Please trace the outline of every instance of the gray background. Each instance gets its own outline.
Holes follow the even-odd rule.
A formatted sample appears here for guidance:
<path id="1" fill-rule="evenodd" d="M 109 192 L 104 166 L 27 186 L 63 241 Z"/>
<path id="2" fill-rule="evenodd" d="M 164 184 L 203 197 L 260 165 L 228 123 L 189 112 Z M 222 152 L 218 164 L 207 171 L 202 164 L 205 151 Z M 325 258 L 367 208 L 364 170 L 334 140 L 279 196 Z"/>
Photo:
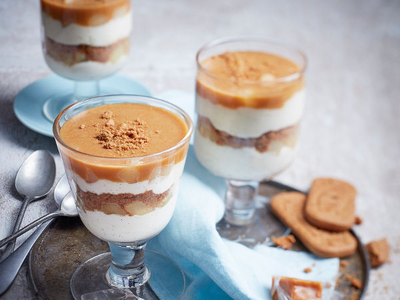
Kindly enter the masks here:
<path id="1" fill-rule="evenodd" d="M 390 262 L 371 273 L 370 285 L 366 299 L 398 299 L 400 292 L 398 281 L 400 262 L 400 138 L 398 132 L 400 128 L 400 1 L 264 1 L 214 0 L 192 1 L 175 0 L 143 1 L 133 0 L 134 29 L 132 35 L 132 51 L 129 63 L 120 73 L 142 82 L 155 94 L 172 88 L 193 92 L 195 71 L 194 55 L 201 45 L 216 38 L 239 35 L 275 37 L 293 43 L 305 51 L 309 59 L 307 74 L 307 102 L 298 154 L 294 164 L 275 179 L 298 188 L 307 189 L 316 176 L 331 176 L 347 180 L 358 189 L 357 213 L 365 222 L 354 229 L 365 243 L 386 236 L 391 245 Z M 33 150 L 48 149 L 57 157 L 58 177 L 62 175 L 62 167 L 53 139 L 27 129 L 17 120 L 13 112 L 13 99 L 21 89 L 36 80 L 52 74 L 43 61 L 40 43 L 39 0 L 2 0 L 0 6 L 0 239 L 9 233 L 17 211 L 21 204 L 13 186 L 16 172 L 22 162 Z M 2 299 L 28 299 L 35 296 L 30 291 L 25 267 L 13 286 Z M 51 196 L 29 207 L 23 225 L 54 209 Z"/>

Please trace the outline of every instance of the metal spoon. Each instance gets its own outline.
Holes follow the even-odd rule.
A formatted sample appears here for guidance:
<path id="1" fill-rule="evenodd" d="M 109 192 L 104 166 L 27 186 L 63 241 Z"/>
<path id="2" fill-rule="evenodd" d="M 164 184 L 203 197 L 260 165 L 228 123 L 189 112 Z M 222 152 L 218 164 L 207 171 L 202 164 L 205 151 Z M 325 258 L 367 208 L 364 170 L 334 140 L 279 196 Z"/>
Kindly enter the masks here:
<path id="1" fill-rule="evenodd" d="M 64 175 L 58 183 L 54 192 L 54 197 L 57 204 L 60 209 L 56 213 L 51 213 L 39 219 L 41 221 L 33 223 L 43 223 L 18 249 L 0 263 L 0 295 L 2 295 L 11 285 L 18 273 L 25 259 L 33 246 L 42 233 L 53 220 L 53 218 L 58 215 L 63 216 L 76 216 L 78 215 L 73 197 L 69 191 L 70 190 L 67 179 Z M 64 214 L 60 212 L 64 210 Z M 34 225 L 29 227 L 36 226 Z"/>
<path id="2" fill-rule="evenodd" d="M 0 241 L 0 247 L 8 243 L 33 228 L 43 223 L 48 220 L 52 219 L 59 216 L 66 216 L 71 217 L 78 216 L 78 214 L 74 198 L 70 192 L 70 188 L 65 174 L 59 181 L 55 189 L 54 194 L 54 198 L 56 203 L 59 208 L 57 211 L 48 214 L 40 218 L 6 238 Z"/>
<path id="3" fill-rule="evenodd" d="M 37 150 L 30 155 L 24 162 L 19 169 L 16 176 L 15 183 L 16 190 L 20 195 L 25 197 L 12 231 L 13 234 L 19 229 L 27 207 L 32 201 L 39 199 L 47 195 L 53 185 L 55 179 L 56 169 L 54 158 L 47 150 Z M 15 245 L 15 239 L 6 248 L 1 257 L 4 259 L 14 251 Z"/>

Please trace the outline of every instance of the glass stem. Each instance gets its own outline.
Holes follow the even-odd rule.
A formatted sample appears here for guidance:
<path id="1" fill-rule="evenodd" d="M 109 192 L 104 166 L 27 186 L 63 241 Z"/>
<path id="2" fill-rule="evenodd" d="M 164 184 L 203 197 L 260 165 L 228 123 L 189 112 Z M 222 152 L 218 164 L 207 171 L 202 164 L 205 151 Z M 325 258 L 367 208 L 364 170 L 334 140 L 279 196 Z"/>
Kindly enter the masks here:
<path id="1" fill-rule="evenodd" d="M 257 196 L 258 192 L 259 183 L 254 181 L 249 181 L 227 180 L 227 190 L 225 198 L 225 220 L 230 223 L 236 225 L 245 225 L 249 224 L 253 222 L 256 208 L 255 197 Z"/>
<path id="2" fill-rule="evenodd" d="M 112 263 L 107 273 L 107 280 L 112 285 L 121 288 L 131 288 L 140 286 L 147 282 L 150 276 L 150 272 L 145 265 L 144 257 L 145 253 L 146 242 L 141 244 L 130 246 L 121 246 L 109 243 L 112 259 Z"/>
<path id="3" fill-rule="evenodd" d="M 100 93 L 99 81 L 75 81 L 74 84 L 74 90 L 73 97 L 75 101 L 79 101 L 90 97 L 98 96 Z"/>

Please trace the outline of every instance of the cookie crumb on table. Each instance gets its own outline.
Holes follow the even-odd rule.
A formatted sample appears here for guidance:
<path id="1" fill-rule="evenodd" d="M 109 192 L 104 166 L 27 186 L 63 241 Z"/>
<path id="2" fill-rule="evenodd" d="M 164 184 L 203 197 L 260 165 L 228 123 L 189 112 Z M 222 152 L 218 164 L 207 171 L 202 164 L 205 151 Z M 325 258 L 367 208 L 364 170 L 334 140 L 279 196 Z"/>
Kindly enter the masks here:
<path id="1" fill-rule="evenodd" d="M 355 217 L 355 221 L 354 221 L 356 225 L 359 225 L 363 223 L 363 221 L 361 217 L 357 216 Z"/>
<path id="2" fill-rule="evenodd" d="M 361 280 L 357 279 L 356 277 L 349 274 L 346 274 L 345 279 L 346 277 L 346 280 L 350 282 L 352 287 L 357 288 L 355 289 L 360 289 L 362 288 L 362 284 Z"/>
<path id="3" fill-rule="evenodd" d="M 277 238 L 273 236 L 271 239 L 273 243 L 277 246 L 282 248 L 286 250 L 290 249 L 292 246 L 296 241 L 295 237 L 292 235 L 288 235 L 286 236 L 282 236 Z"/>
<path id="4" fill-rule="evenodd" d="M 309 273 L 312 272 L 312 269 L 310 268 L 306 268 L 303 270 L 305 273 Z"/>
<path id="5" fill-rule="evenodd" d="M 328 282 L 327 282 L 323 285 L 325 286 L 323 287 L 328 289 L 332 287 L 332 284 Z"/>
<path id="6" fill-rule="evenodd" d="M 340 262 L 340 266 L 343 267 L 347 267 L 349 264 L 349 262 L 345 260 L 341 260 Z"/>
<path id="7" fill-rule="evenodd" d="M 355 287 L 357 289 L 361 289 L 362 287 L 362 283 L 359 279 L 355 278 L 353 278 L 351 282 L 352 287 Z"/>

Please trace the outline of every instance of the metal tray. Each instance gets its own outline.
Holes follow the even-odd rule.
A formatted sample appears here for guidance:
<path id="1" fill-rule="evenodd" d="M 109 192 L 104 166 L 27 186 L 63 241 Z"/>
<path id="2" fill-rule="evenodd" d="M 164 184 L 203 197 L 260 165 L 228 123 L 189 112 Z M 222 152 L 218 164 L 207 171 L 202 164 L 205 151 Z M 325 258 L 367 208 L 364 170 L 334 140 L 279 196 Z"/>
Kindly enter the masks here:
<path id="1" fill-rule="evenodd" d="M 69 282 L 74 271 L 83 262 L 97 254 L 108 251 L 108 245 L 94 236 L 86 229 L 78 218 L 60 218 L 51 224 L 41 236 L 31 252 L 29 264 L 31 277 L 35 290 L 42 299 L 73 299 L 70 290 Z M 250 247 L 260 243 L 270 243 L 268 236 L 287 234 L 288 230 L 268 209 L 268 203 L 262 203 L 257 210 L 255 222 L 250 226 L 243 227 L 233 226 L 222 220 L 216 226 L 221 236 L 238 242 Z M 368 286 L 369 272 L 370 266 L 367 251 L 355 233 L 351 231 L 358 241 L 358 249 L 353 255 L 344 259 L 348 262 L 348 266 L 340 269 L 341 275 L 335 288 L 346 299 L 355 294 L 358 299 L 363 299 Z M 269 197 L 284 191 L 299 191 L 293 188 L 271 181 L 260 185 L 260 194 Z M 345 279 L 345 274 L 350 274 L 361 280 L 363 287 L 358 290 L 351 288 L 350 282 Z M 308 251 L 298 240 L 291 250 L 298 251 Z"/>
<path id="2" fill-rule="evenodd" d="M 221 236 L 233 240 L 252 248 L 256 244 L 263 243 L 269 245 L 273 245 L 272 241 L 267 237 L 285 235 L 290 233 L 290 229 L 286 228 L 284 224 L 282 223 L 270 212 L 268 202 L 262 202 L 257 210 L 254 224 L 250 226 L 244 227 L 233 226 L 222 220 L 217 224 L 217 228 Z M 338 278 L 335 290 L 345 299 L 363 299 L 368 288 L 369 281 L 370 263 L 368 253 L 361 241 L 354 231 L 350 229 L 350 233 L 357 239 L 358 246 L 355 254 L 340 260 L 347 261 L 347 267 L 341 266 L 339 272 L 340 277 Z M 261 196 L 262 201 L 282 192 L 287 191 L 305 192 L 283 184 L 273 181 L 269 181 L 261 183 L 259 193 Z M 351 283 L 345 278 L 347 274 L 359 279 L 362 283 L 362 289 L 351 288 Z M 296 251 L 308 251 L 300 241 L 297 239 L 291 250 Z"/>

